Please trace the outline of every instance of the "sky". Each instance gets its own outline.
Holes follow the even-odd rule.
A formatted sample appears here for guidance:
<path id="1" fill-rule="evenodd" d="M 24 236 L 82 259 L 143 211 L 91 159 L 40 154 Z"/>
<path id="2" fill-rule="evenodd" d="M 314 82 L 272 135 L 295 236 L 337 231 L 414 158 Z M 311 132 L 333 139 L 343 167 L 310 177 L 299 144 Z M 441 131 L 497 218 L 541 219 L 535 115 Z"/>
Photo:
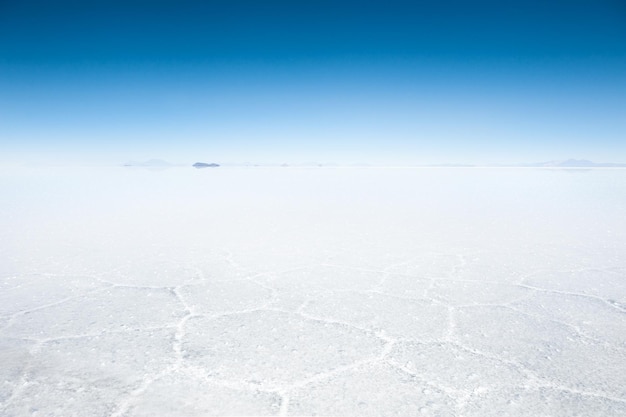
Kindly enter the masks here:
<path id="1" fill-rule="evenodd" d="M 173 163 L 213 162 L 230 163 L 324 163 L 419 164 L 460 163 L 479 164 L 533 162 L 574 158 L 606 162 L 626 162 L 626 3 L 620 0 L 388 1 L 275 1 L 107 0 L 74 1 L 0 0 L 0 164 L 121 164 L 131 160 L 164 159 Z"/>

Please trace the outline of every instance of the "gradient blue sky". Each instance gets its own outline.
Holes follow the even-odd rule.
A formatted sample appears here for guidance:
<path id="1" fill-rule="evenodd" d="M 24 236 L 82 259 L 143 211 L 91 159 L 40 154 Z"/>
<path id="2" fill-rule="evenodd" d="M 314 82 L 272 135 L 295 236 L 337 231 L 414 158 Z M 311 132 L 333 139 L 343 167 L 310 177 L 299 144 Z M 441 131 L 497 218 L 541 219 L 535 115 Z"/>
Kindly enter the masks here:
<path id="1" fill-rule="evenodd" d="M 184 1 L 62 1 L 0 0 L 0 163 L 119 163 L 156 157 L 183 164 L 198 161 L 279 163 L 284 162 L 320 162 L 397 164 L 530 162 L 573 157 L 626 163 L 626 3 L 620 0 L 466 1 Z"/>

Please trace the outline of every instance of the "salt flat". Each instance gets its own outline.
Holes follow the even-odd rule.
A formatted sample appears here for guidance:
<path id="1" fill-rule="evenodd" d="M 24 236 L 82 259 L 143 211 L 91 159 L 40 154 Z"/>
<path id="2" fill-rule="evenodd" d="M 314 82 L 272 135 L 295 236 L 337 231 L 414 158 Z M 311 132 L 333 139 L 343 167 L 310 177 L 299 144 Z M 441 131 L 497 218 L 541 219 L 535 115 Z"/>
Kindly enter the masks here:
<path id="1" fill-rule="evenodd" d="M 626 416 L 626 169 L 407 168 L 222 168 L 202 170 L 181 167 L 158 171 L 136 168 L 32 168 L 3 168 L 0 179 L 0 416 L 233 416 L 237 415 L 432 416 Z"/>

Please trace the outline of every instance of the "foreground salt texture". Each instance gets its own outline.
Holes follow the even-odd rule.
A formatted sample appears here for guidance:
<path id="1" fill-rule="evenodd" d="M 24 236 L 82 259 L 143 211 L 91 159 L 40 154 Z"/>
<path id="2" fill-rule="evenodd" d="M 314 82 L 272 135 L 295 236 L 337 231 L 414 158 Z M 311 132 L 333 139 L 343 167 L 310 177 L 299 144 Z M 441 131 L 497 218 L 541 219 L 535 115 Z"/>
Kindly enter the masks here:
<path id="1" fill-rule="evenodd" d="M 626 170 L 323 168 L 222 168 L 208 172 L 181 168 L 159 171 L 126 168 L 54 169 L 33 168 L 2 171 L 0 181 L 4 204 L 0 208 L 0 416 L 222 416 L 227 415 L 448 416 L 623 416 L 626 408 Z"/>

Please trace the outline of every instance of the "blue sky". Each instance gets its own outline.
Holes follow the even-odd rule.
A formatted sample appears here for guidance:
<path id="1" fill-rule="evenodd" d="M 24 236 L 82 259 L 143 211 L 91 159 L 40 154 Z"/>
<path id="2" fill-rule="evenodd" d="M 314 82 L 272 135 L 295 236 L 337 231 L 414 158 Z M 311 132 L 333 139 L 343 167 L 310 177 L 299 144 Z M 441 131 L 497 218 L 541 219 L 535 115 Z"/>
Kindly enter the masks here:
<path id="1" fill-rule="evenodd" d="M 278 163 L 285 162 L 319 162 L 400 164 L 529 162 L 573 157 L 626 163 L 626 6 L 620 0 L 520 1 L 236 1 L 56 1 L 4 0 L 0 7 L 0 163 L 119 163 L 156 157 L 183 163 L 201 161 Z"/>

